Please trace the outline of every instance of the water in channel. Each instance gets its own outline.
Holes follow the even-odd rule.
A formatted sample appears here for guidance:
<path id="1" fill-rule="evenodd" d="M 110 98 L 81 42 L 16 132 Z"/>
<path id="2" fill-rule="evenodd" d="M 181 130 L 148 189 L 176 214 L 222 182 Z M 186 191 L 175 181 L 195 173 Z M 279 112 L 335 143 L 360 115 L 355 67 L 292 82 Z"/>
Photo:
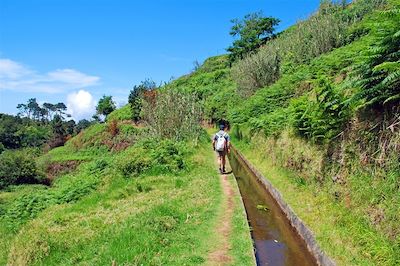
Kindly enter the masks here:
<path id="1" fill-rule="evenodd" d="M 285 265 L 285 266 L 292 265 L 300 266 L 305 265 L 317 265 L 314 258 L 307 249 L 303 240 L 297 233 L 277 203 L 267 191 L 265 187 L 259 182 L 257 178 L 244 162 L 232 152 L 229 159 L 234 176 L 235 175 L 245 207 L 249 223 L 254 244 L 257 265 L 270 265 L 274 266 Z"/>

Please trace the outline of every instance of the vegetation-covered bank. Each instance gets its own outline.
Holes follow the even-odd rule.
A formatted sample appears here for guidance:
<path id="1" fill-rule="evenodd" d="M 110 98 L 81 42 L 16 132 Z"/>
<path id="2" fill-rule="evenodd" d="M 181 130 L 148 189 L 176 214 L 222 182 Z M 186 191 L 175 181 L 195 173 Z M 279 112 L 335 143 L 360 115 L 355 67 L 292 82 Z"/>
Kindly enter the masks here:
<path id="1" fill-rule="evenodd" d="M 399 263 L 400 229 L 399 219 L 400 199 L 400 97 L 400 67 L 399 63 L 400 35 L 399 1 L 357 0 L 348 5 L 343 2 L 325 1 L 314 15 L 283 32 L 243 58 L 232 63 L 227 56 L 211 57 L 196 71 L 173 82 L 171 86 L 179 90 L 200 92 L 209 121 L 228 120 L 231 125 L 231 135 L 240 142 L 245 154 L 268 176 L 272 170 L 274 182 L 291 204 L 295 206 L 296 211 L 316 233 L 321 244 L 333 258 L 343 265 L 366 264 L 395 265 Z"/>
<path id="2" fill-rule="evenodd" d="M 357 206 L 349 200 L 342 200 L 335 194 L 333 189 L 327 186 L 322 187 L 317 184 L 306 184 L 298 174 L 282 166 L 271 158 L 266 151 L 271 151 L 270 142 L 261 139 L 250 144 L 241 141 L 235 140 L 236 145 L 246 157 L 281 193 L 285 202 L 289 204 L 296 213 L 314 233 L 318 242 L 323 250 L 339 265 L 396 265 L 400 262 L 399 251 L 399 247 L 396 243 L 396 241 L 388 238 L 373 227 L 360 211 L 363 207 Z"/>

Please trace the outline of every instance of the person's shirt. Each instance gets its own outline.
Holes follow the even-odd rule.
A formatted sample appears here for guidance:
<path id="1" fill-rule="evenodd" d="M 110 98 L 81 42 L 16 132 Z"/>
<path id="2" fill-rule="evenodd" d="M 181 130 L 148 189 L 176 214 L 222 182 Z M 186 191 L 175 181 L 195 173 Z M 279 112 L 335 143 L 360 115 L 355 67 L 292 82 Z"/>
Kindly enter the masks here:
<path id="1" fill-rule="evenodd" d="M 218 140 L 218 136 L 226 135 L 225 136 L 225 138 L 227 142 L 230 142 L 230 138 L 229 134 L 224 131 L 225 130 L 221 130 L 215 134 L 214 139 L 216 141 Z"/>

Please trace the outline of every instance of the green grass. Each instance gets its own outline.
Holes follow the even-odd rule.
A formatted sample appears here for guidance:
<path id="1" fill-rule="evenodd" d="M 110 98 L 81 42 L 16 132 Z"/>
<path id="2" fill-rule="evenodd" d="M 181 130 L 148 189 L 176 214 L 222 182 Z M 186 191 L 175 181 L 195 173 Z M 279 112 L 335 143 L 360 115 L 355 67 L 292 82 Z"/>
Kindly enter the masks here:
<path id="1" fill-rule="evenodd" d="M 107 116 L 107 121 L 118 120 L 116 121 L 131 120 L 133 115 L 132 110 L 130 104 L 126 104 L 126 105 L 114 111 Z"/>
<path id="2" fill-rule="evenodd" d="M 238 143 L 237 146 L 240 150 L 256 167 L 262 174 L 268 178 L 271 182 L 281 193 L 284 199 L 293 209 L 296 213 L 314 233 L 318 242 L 324 251 L 336 261 L 338 265 L 398 265 L 400 262 L 400 249 L 398 243 L 390 240 L 373 228 L 365 218 L 345 206 L 345 202 L 335 200 L 329 189 L 313 184 L 300 182 L 295 173 L 273 164 L 268 154 L 263 153 L 263 147 L 259 145 L 257 147 L 243 143 Z"/>
<path id="3" fill-rule="evenodd" d="M 131 158 L 128 154 L 135 151 L 135 146 L 124 152 L 115 153 L 109 152 L 87 154 L 88 161 L 80 164 L 76 171 L 57 178 L 50 188 L 43 186 L 23 186 L 11 188 L 9 192 L 0 192 L 0 234 L 0 264 L 21 265 L 109 265 L 114 261 L 119 265 L 196 265 L 205 263 L 208 255 L 218 241 L 219 236 L 215 234 L 219 215 L 222 211 L 222 192 L 218 175 L 215 169 L 214 155 L 206 143 L 196 148 L 186 147 L 193 152 L 182 153 L 185 168 L 177 171 L 162 164 L 175 164 L 168 156 L 180 161 L 178 155 L 170 155 L 171 147 L 166 144 L 165 149 L 151 146 L 159 160 L 156 167 L 151 167 L 129 177 L 124 177 L 117 165 Z M 252 247 L 245 215 L 241 205 L 236 205 L 233 219 L 235 235 L 232 239 L 234 265 L 253 265 Z M 82 157 L 68 144 L 50 152 L 45 158 L 59 161 Z M 97 125 L 88 132 L 95 131 L 86 141 L 91 141 L 96 134 L 102 134 Z M 144 152 L 146 156 L 153 153 Z M 138 144 L 139 150 L 142 144 Z"/>

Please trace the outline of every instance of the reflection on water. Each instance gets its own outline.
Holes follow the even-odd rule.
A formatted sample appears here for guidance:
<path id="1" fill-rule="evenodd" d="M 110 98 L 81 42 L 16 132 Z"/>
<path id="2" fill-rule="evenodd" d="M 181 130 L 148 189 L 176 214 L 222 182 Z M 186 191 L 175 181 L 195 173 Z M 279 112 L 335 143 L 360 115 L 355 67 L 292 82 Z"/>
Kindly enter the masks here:
<path id="1" fill-rule="evenodd" d="M 229 157 L 232 169 L 237 181 L 243 200 L 251 229 L 251 234 L 254 242 L 257 265 L 294 265 L 298 266 L 305 265 L 316 265 L 315 260 L 308 251 L 303 241 L 291 226 L 289 222 L 275 201 L 252 173 L 246 166 L 241 164 L 233 153 Z M 267 209 L 262 208 L 266 205 Z"/>

